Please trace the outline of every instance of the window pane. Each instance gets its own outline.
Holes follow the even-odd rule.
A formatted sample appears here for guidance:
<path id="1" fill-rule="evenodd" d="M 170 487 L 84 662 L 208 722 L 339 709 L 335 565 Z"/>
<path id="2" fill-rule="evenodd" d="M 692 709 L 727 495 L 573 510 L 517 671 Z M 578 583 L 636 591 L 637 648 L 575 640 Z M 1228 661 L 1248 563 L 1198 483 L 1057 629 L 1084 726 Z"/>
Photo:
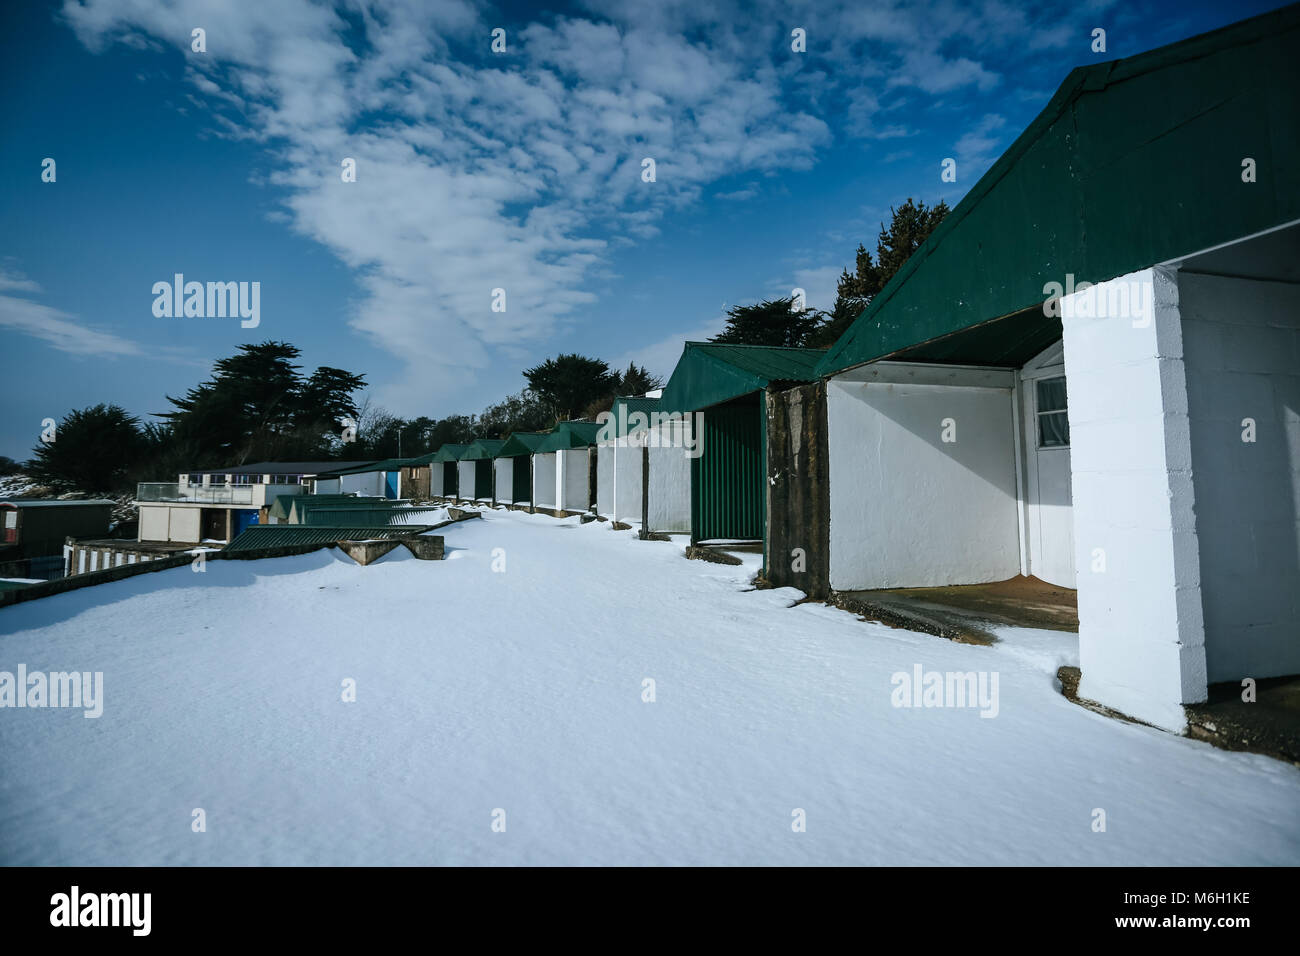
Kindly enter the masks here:
<path id="1" fill-rule="evenodd" d="M 1064 411 L 1067 407 L 1066 400 L 1066 382 L 1064 377 L 1048 379 L 1037 381 L 1037 390 L 1038 412 Z"/>
<path id="2" fill-rule="evenodd" d="M 1055 412 L 1039 415 L 1039 447 L 1052 447 L 1069 446 L 1068 415 L 1064 412 Z"/>

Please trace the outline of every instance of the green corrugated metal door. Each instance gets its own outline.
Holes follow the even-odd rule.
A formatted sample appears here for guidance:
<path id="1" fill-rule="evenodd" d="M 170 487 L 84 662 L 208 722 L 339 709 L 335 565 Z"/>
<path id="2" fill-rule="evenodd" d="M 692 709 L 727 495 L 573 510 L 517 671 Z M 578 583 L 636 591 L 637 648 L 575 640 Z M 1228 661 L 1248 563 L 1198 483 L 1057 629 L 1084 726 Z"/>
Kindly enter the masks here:
<path id="1" fill-rule="evenodd" d="M 488 459 L 480 459 L 475 462 L 475 478 L 474 499 L 489 498 L 493 497 L 493 474 L 492 461 Z"/>
<path id="2" fill-rule="evenodd" d="M 758 396 L 748 396 L 741 400 L 705 410 L 703 414 L 703 447 L 701 456 L 692 462 L 692 518 L 693 540 L 734 539 L 762 539 L 764 530 L 763 433 Z"/>
<path id="3" fill-rule="evenodd" d="M 531 502 L 531 456 L 523 455 L 511 457 L 512 465 L 513 502 Z"/>

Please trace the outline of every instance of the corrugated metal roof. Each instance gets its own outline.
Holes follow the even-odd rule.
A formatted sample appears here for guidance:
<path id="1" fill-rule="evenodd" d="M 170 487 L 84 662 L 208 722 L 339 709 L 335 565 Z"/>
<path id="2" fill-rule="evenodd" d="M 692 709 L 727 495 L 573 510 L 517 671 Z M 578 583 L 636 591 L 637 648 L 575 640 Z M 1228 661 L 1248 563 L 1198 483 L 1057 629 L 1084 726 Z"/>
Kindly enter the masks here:
<path id="1" fill-rule="evenodd" d="M 286 518 L 292 523 L 300 523 L 304 521 L 303 514 L 317 508 L 334 506 L 347 507 L 393 507 L 397 502 L 375 496 L 367 496 L 323 494 L 288 496 L 290 500 L 286 504 Z"/>
<path id="2" fill-rule="evenodd" d="M 227 474 L 307 474 L 314 475 L 320 472 L 355 465 L 369 464 L 363 461 L 351 462 L 335 460 L 330 461 L 280 462 L 261 462 L 217 468 L 192 469 L 184 473 L 194 475 Z"/>
<path id="3" fill-rule="evenodd" d="M 1059 337 L 1059 320 L 1041 316 L 1047 282 L 1101 282 L 1277 227 L 1300 218 L 1300 179 L 1289 173 L 1300 165 L 1300 6 L 1295 5 L 1136 56 L 1073 70 L 1041 113 L 945 219 L 820 362 L 819 373 L 826 375 L 884 357 L 1017 366 L 1039 350 L 1044 327 Z M 1241 182 L 1242 159 L 1254 158 L 1260 171 L 1257 183 Z M 967 331 L 996 320 L 998 325 L 967 335 Z M 961 342 L 939 342 L 961 332 Z"/>
<path id="4" fill-rule="evenodd" d="M 301 525 L 252 525 L 222 549 L 227 552 L 256 550 L 293 545 L 334 542 L 352 540 L 368 540 L 383 539 L 421 533 L 430 530 L 430 525 L 415 525 L 375 527 L 332 527 Z"/>
<path id="5" fill-rule="evenodd" d="M 430 456 L 428 458 L 428 463 L 439 462 L 458 461 L 464 453 L 470 446 L 466 444 L 446 443 Z"/>
<path id="6" fill-rule="evenodd" d="M 491 459 L 497 457 L 501 447 L 506 444 L 506 440 L 500 439 L 478 439 L 470 445 L 462 455 L 460 460 L 478 460 Z"/>
<path id="7" fill-rule="evenodd" d="M 826 353 L 815 349 L 686 342 L 682 355 L 664 391 L 661 407 L 691 412 L 722 403 L 765 388 L 774 383 L 811 381 L 817 378 L 816 366 Z"/>
<path id="8" fill-rule="evenodd" d="M 389 458 L 381 461 L 343 468 L 339 468 L 332 471 L 317 473 L 316 478 L 329 478 L 348 475 L 381 472 L 396 471 L 413 460 L 406 458 Z"/>
<path id="9" fill-rule="evenodd" d="M 572 449 L 586 447 L 596 444 L 601 428 L 600 423 L 581 421 L 560 422 L 534 450 L 534 453 L 554 452 L 563 449 Z"/>
<path id="10" fill-rule="evenodd" d="M 445 509 L 420 507 L 410 508 L 367 508 L 325 507 L 308 509 L 305 516 L 306 526 L 335 527 L 376 527 L 421 524 L 433 524 L 446 520 Z"/>
<path id="11" fill-rule="evenodd" d="M 668 410 L 663 404 L 661 398 L 650 398 L 637 396 L 615 398 L 610 411 L 611 419 L 608 431 L 602 431 L 602 440 L 612 437 L 622 437 L 649 428 L 651 415 L 657 411 L 662 413 Z"/>
<path id="12" fill-rule="evenodd" d="M 496 457 L 512 457 L 522 455 L 531 455 L 550 433 L 545 432 L 515 432 L 510 435 L 505 443 L 497 453 Z"/>

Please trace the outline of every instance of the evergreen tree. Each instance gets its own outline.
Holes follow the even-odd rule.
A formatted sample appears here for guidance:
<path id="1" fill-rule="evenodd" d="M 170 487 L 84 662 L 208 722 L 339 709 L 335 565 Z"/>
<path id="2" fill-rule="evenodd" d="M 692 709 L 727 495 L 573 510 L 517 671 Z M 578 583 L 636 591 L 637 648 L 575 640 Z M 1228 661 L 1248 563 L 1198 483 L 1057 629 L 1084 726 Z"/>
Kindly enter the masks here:
<path id="1" fill-rule="evenodd" d="M 829 348 L 856 319 L 942 221 L 950 211 L 944 200 L 931 207 L 910 198 L 897 209 L 891 208 L 891 222 L 888 229 L 881 223 L 875 258 L 860 244 L 856 252 L 855 272 L 844 270 L 837 284 L 837 298 L 827 323 L 814 338 L 813 343 L 818 347 Z"/>
<path id="2" fill-rule="evenodd" d="M 555 420 L 567 420 L 593 402 L 611 394 L 620 382 L 619 374 L 611 372 L 606 362 L 571 353 L 562 354 L 539 365 L 523 371 L 529 387 Z"/>
<path id="3" fill-rule="evenodd" d="M 29 464 L 29 474 L 36 481 L 61 491 L 82 491 L 94 494 L 129 491 L 129 473 L 147 451 L 148 443 L 137 419 L 117 405 L 100 404 L 68 413 L 56 427 L 53 441 L 40 443 L 34 449 L 34 458 Z"/>
<path id="4" fill-rule="evenodd" d="M 821 314 L 815 310 L 796 311 L 792 297 L 771 300 L 766 300 L 755 305 L 737 306 L 728 310 L 726 327 L 722 333 L 709 339 L 715 343 L 802 347 L 813 337 L 822 324 Z"/>

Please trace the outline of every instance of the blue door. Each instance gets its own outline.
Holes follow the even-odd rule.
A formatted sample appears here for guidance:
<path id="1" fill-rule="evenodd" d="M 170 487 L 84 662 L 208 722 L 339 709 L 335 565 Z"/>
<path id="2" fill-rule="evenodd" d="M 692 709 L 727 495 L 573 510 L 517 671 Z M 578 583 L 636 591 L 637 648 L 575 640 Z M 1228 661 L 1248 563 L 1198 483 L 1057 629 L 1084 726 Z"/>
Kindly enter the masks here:
<path id="1" fill-rule="evenodd" d="M 233 535 L 237 536 L 249 527 L 250 525 L 258 523 L 258 511 L 254 510 L 248 510 L 238 509 L 234 511 L 233 531 Z"/>
<path id="2" fill-rule="evenodd" d="M 386 489 L 386 498 L 395 500 L 398 496 L 398 480 L 399 472 L 393 471 L 389 471 L 385 473 Z"/>

